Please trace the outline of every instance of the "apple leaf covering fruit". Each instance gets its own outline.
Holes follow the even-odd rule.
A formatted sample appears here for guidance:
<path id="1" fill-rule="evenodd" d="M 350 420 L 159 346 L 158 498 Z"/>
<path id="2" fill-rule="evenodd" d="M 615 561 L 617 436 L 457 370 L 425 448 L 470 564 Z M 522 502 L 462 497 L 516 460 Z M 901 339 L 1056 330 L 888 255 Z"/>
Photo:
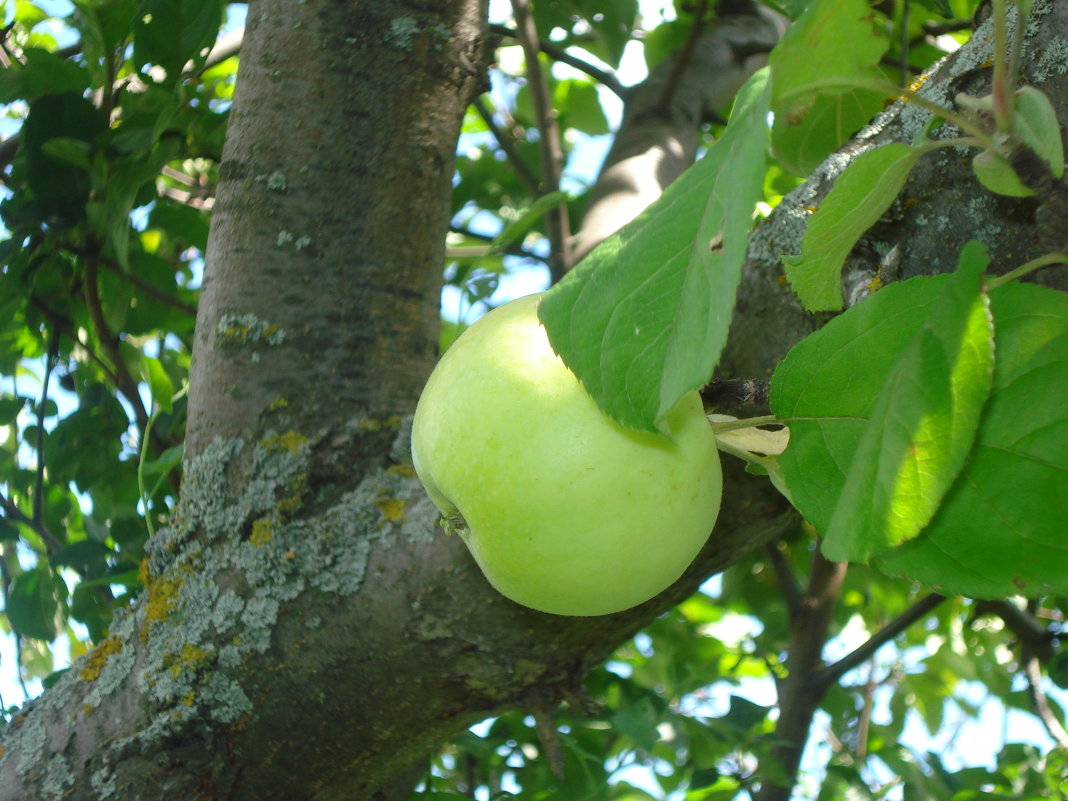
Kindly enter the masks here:
<path id="1" fill-rule="evenodd" d="M 623 610 L 650 599 L 678 579 L 708 538 L 719 511 L 723 479 L 715 440 L 697 392 L 686 393 L 665 420 L 670 437 L 625 428 L 606 416 L 552 349 L 537 316 L 538 294 L 511 301 L 487 314 L 462 334 L 438 363 L 420 398 L 413 424 L 412 443 L 414 465 L 432 500 L 445 516 L 446 526 L 459 533 L 490 583 L 509 599 L 538 610 L 563 615 L 601 615 Z"/>

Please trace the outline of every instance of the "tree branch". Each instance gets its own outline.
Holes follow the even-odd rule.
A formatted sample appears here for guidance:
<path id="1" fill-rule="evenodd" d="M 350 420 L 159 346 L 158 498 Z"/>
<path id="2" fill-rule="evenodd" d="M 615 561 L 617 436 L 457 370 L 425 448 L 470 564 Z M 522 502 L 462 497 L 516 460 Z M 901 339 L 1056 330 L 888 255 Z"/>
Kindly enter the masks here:
<path id="1" fill-rule="evenodd" d="M 116 382 L 117 389 L 124 395 L 134 411 L 141 432 L 145 431 L 149 416 L 137 389 L 137 384 L 129 372 L 120 352 L 118 337 L 111 332 L 104 317 L 97 282 L 97 274 L 98 259 L 88 255 L 85 259 L 85 271 L 84 294 L 89 315 L 98 340 L 111 365 Z"/>
<path id="2" fill-rule="evenodd" d="M 43 521 L 36 521 L 22 512 L 12 500 L 0 494 L 0 506 L 6 518 L 26 526 L 39 536 L 50 553 L 60 549 L 63 545 Z"/>
<path id="3" fill-rule="evenodd" d="M 935 593 L 931 593 L 923 598 L 884 627 L 851 653 L 820 671 L 814 678 L 816 682 L 824 687 L 824 691 L 837 682 L 848 671 L 864 663 L 883 645 L 890 641 L 914 623 L 923 618 L 945 600 L 945 596 Z"/>
<path id="4" fill-rule="evenodd" d="M 1053 655 L 1053 634 L 1026 610 L 1007 600 L 979 601 L 976 606 L 977 615 L 992 614 L 1001 618 L 1005 625 L 1018 639 L 1024 652 L 1024 659 L 1029 653 L 1043 663 L 1048 662 Z"/>
<path id="5" fill-rule="evenodd" d="M 679 57 L 675 61 L 670 74 L 663 88 L 663 93 L 656 107 L 658 113 L 665 116 L 669 114 L 677 90 L 683 74 L 691 62 L 696 44 L 705 28 L 708 5 L 708 0 L 699 0 L 695 13 L 695 20 Z"/>
<path id="6" fill-rule="evenodd" d="M 764 547 L 767 556 L 772 565 L 780 591 L 786 603 L 789 616 L 792 621 L 799 613 L 802 605 L 804 592 L 802 587 L 789 563 L 779 548 L 778 543 L 770 543 Z"/>
<path id="7" fill-rule="evenodd" d="M 1039 659 L 1033 654 L 1025 656 L 1022 668 L 1028 684 L 1028 691 L 1035 714 L 1041 721 L 1052 739 L 1063 749 L 1068 749 L 1068 732 L 1053 711 L 1042 685 L 1041 667 Z"/>
<path id="8" fill-rule="evenodd" d="M 601 69 L 584 60 L 570 54 L 565 50 L 546 40 L 538 38 L 538 49 L 554 60 L 568 65 L 588 75 L 622 99 L 626 101 L 629 91 L 613 73 Z M 519 31 L 500 24 L 490 24 L 490 31 L 496 34 L 512 38 L 519 38 Z"/>
<path id="9" fill-rule="evenodd" d="M 43 489 L 45 468 L 44 463 L 44 427 L 45 409 L 48 399 L 48 392 L 51 375 L 57 361 L 59 346 L 60 334 L 59 330 L 53 330 L 50 337 L 42 385 L 41 395 L 36 414 L 36 423 L 37 427 L 35 448 L 37 453 L 37 462 L 33 502 L 33 512 L 32 517 L 35 523 L 40 523 L 43 519 Z"/>
<path id="10" fill-rule="evenodd" d="M 542 194 L 549 194 L 559 189 L 564 158 L 560 143 L 559 129 L 549 90 L 548 81 L 541 68 L 539 57 L 539 41 L 534 20 L 530 10 L 529 0 L 512 0 L 513 13 L 516 19 L 517 31 L 525 56 L 527 73 L 533 106 L 539 129 L 539 152 L 543 177 L 541 188 Z M 553 283 L 557 281 L 572 267 L 572 252 L 569 217 L 566 203 L 552 208 L 546 215 L 546 222 L 552 246 L 552 253 L 549 262 Z"/>
<path id="11" fill-rule="evenodd" d="M 814 715 L 825 695 L 827 686 L 819 681 L 823 650 L 847 569 L 847 564 L 829 562 L 818 549 L 814 553 L 809 580 L 795 612 L 790 618 L 790 631 L 786 665 L 789 673 L 779 689 L 779 715 L 774 734 L 776 743 L 765 758 L 770 760 L 778 769 L 760 771 L 764 777 L 760 788 L 754 797 L 756 801 L 787 801 L 790 797 Z M 778 781 L 771 776 L 787 777 L 784 782 Z"/>
<path id="12" fill-rule="evenodd" d="M 487 126 L 520 178 L 533 194 L 537 195 L 540 191 L 540 182 L 524 161 L 516 149 L 514 143 L 513 138 L 498 125 L 482 97 L 477 97 L 472 104 Z"/>
<path id="13" fill-rule="evenodd" d="M 133 285 L 154 299 L 187 315 L 195 318 L 197 311 L 196 306 L 184 302 L 149 283 L 134 273 L 123 269 L 116 263 L 97 254 L 73 248 L 67 248 L 68 252 L 81 259 L 94 261 L 122 279 Z"/>

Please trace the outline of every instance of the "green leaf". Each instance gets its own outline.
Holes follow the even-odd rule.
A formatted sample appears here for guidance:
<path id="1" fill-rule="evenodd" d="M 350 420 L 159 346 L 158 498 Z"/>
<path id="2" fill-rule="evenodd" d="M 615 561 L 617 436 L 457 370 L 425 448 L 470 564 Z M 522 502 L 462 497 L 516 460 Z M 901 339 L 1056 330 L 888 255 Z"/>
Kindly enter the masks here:
<path id="1" fill-rule="evenodd" d="M 1055 111 L 1048 97 L 1036 87 L 1026 86 L 1017 91 L 1013 124 L 1014 133 L 1044 161 L 1048 164 L 1054 177 L 1060 179 L 1064 173 L 1064 153 L 1059 122 Z"/>
<path id="2" fill-rule="evenodd" d="M 923 151 L 900 143 L 891 143 L 865 152 L 856 157 L 838 179 L 809 222 L 804 236 L 801 256 L 784 257 L 787 278 L 808 311 L 841 310 L 843 303 L 840 276 L 842 265 L 859 238 L 879 219 L 898 195 L 912 167 Z"/>
<path id="3" fill-rule="evenodd" d="M 11 541 L 17 541 L 19 538 L 19 532 L 17 527 L 3 518 L 0 518 L 0 542 Z"/>
<path id="4" fill-rule="evenodd" d="M 27 398 L 19 396 L 8 396 L 0 398 L 0 425 L 5 426 L 12 425 L 17 419 L 18 415 L 26 404 Z"/>
<path id="5" fill-rule="evenodd" d="M 594 136 L 610 133 L 610 128 L 601 106 L 596 86 L 592 82 L 571 79 L 556 82 L 553 93 L 553 105 L 557 109 L 561 127 L 576 129 L 589 136 Z"/>
<path id="6" fill-rule="evenodd" d="M 881 109 L 886 98 L 883 93 L 859 89 L 852 89 L 840 93 L 820 95 L 814 98 L 799 121 L 793 120 L 788 113 L 776 115 L 772 133 L 772 147 L 776 157 L 782 167 L 795 175 L 806 177 L 832 153 L 873 117 Z"/>
<path id="7" fill-rule="evenodd" d="M 866 0 L 818 0 L 807 8 L 794 25 L 789 28 L 769 57 L 773 86 L 772 109 L 777 117 L 787 117 L 791 125 L 800 125 L 813 106 L 816 94 L 829 92 L 826 86 L 836 78 L 854 80 L 858 77 L 882 77 L 875 67 L 888 49 L 888 39 L 877 31 L 873 14 Z M 853 91 L 843 87 L 840 91 Z"/>
<path id="8" fill-rule="evenodd" d="M 728 128 L 706 156 L 675 181 L 642 215 L 600 245 L 543 299 L 538 311 L 553 346 L 605 412 L 624 425 L 653 432 L 683 394 L 704 384 L 711 375 L 725 342 L 755 205 L 761 196 L 767 138 L 767 72 L 761 70 L 741 89 Z"/>
<path id="9" fill-rule="evenodd" d="M 1026 197 L 1031 196 L 1035 193 L 1023 184 L 1016 172 L 1006 159 L 992 150 L 986 148 L 973 158 L 973 171 L 976 177 L 983 186 L 994 193 L 1011 197 Z"/>
<path id="10" fill-rule="evenodd" d="M 142 375 L 149 387 L 153 402 L 165 412 L 170 412 L 172 408 L 172 397 L 174 393 L 173 383 L 159 359 L 142 354 L 141 361 L 141 369 Z"/>
<path id="11" fill-rule="evenodd" d="M 31 102 L 28 116 L 22 128 L 23 144 L 18 155 L 24 160 L 27 183 L 34 194 L 38 212 L 44 220 L 55 216 L 71 222 L 84 217 L 84 204 L 90 190 L 90 177 L 85 169 L 54 158 L 46 151 L 45 144 L 58 138 L 73 139 L 91 146 L 97 135 L 106 129 L 106 123 L 100 111 L 88 100 L 77 94 L 69 93 L 44 96 Z"/>
<path id="12" fill-rule="evenodd" d="M 7 596 L 6 614 L 13 630 L 22 636 L 47 641 L 53 640 L 56 635 L 55 620 L 59 607 L 59 602 L 56 596 L 56 587 L 51 573 L 43 563 L 39 563 L 38 568 L 23 573 L 15 577 L 10 586 Z"/>
<path id="13" fill-rule="evenodd" d="M 880 556 L 875 565 L 891 575 L 902 574 L 945 591 L 980 598 L 1015 594 L 1032 595 L 1068 592 L 1068 543 L 1064 522 L 1068 517 L 1068 407 L 1057 388 L 1068 386 L 1068 295 L 1038 286 L 1012 282 L 989 293 L 995 328 L 996 363 L 993 388 L 968 460 L 930 525 L 920 537 Z"/>
<path id="14" fill-rule="evenodd" d="M 76 63 L 41 48 L 27 48 L 24 52 L 25 63 L 18 67 L 11 67 L 0 71 L 0 103 L 10 103 L 17 99 L 32 100 L 45 95 L 71 92 L 81 93 L 90 87 L 90 77 L 88 71 Z"/>
<path id="15" fill-rule="evenodd" d="M 134 61 L 139 68 L 147 62 L 166 69 L 168 83 L 176 82 L 187 62 L 196 58 L 202 49 L 210 47 L 218 31 L 221 21 L 221 4 L 216 0 L 143 0 L 138 9 L 134 24 Z"/>
<path id="16" fill-rule="evenodd" d="M 943 591 L 976 597 L 1063 592 L 1068 588 L 1068 572 L 1062 570 L 1068 549 L 1062 522 L 1068 518 L 1068 411 L 1061 395 L 1049 388 L 1068 385 L 1068 296 L 1039 286 L 1011 283 L 990 292 L 990 309 L 994 321 L 996 358 L 992 388 L 965 463 L 927 526 L 915 538 L 874 556 L 873 564 L 883 572 L 919 581 Z M 791 441 L 779 460 L 795 504 L 818 531 L 827 532 L 859 448 L 882 391 L 899 360 L 935 314 L 955 276 L 921 277 L 884 288 L 834 320 L 795 347 L 777 369 L 772 382 L 772 406 L 779 418 L 799 418 L 790 423 Z"/>
<path id="17" fill-rule="evenodd" d="M 74 165 L 83 169 L 87 172 L 91 169 L 90 154 L 91 149 L 88 143 L 80 139 L 62 136 L 50 139 L 42 144 L 41 149 L 43 154 L 54 160 Z"/>
<path id="18" fill-rule="evenodd" d="M 979 243 L 970 243 L 956 272 L 947 280 L 916 335 L 895 362 L 877 399 L 848 471 L 844 487 L 824 538 L 823 553 L 834 561 L 866 561 L 874 555 L 917 536 L 932 517 L 970 452 L 981 412 L 991 387 L 994 360 L 993 326 L 981 284 L 981 274 L 989 260 Z"/>

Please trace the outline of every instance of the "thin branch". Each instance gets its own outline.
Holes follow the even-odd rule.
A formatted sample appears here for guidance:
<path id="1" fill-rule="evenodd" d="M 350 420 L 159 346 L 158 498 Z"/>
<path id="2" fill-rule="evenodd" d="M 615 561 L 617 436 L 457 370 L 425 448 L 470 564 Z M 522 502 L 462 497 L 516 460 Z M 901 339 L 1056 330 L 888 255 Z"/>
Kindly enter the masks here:
<path id="1" fill-rule="evenodd" d="M 1062 749 L 1068 749 L 1068 732 L 1054 713 L 1042 685 L 1041 667 L 1039 659 L 1032 654 L 1024 658 L 1023 671 L 1028 683 L 1028 690 L 1034 712 L 1041 721 L 1052 739 L 1056 741 Z"/>
<path id="2" fill-rule="evenodd" d="M 665 85 L 664 91 L 657 105 L 658 112 L 663 115 L 668 114 L 682 76 L 689 65 L 697 42 L 704 30 L 708 8 L 708 0 L 699 0 L 698 7 L 694 12 L 695 20 L 688 37 Z"/>
<path id="3" fill-rule="evenodd" d="M 97 264 L 118 276 L 125 281 L 137 287 L 146 295 L 193 318 L 197 317 L 197 307 L 190 303 L 180 300 L 147 282 L 137 274 L 124 269 L 107 258 L 86 251 L 67 248 L 67 252 L 86 260 L 95 260 Z"/>
<path id="4" fill-rule="evenodd" d="M 1044 626 L 1026 610 L 1007 600 L 992 600 L 978 602 L 975 609 L 978 614 L 992 614 L 1001 618 L 1005 625 L 1018 639 L 1025 653 L 1032 655 L 1045 664 L 1053 655 L 1053 636 L 1048 628 Z"/>
<path id="5" fill-rule="evenodd" d="M 624 86 L 614 74 L 601 69 L 569 53 L 564 49 L 544 39 L 538 38 L 538 49 L 554 60 L 568 65 L 588 75 L 622 99 L 626 100 L 630 91 Z M 518 31 L 500 24 L 490 24 L 490 30 L 495 34 L 512 38 L 519 38 Z"/>
<path id="6" fill-rule="evenodd" d="M 62 543 L 50 530 L 44 521 L 35 521 L 20 510 L 12 500 L 0 494 L 0 508 L 6 518 L 26 526 L 36 533 L 50 553 L 58 550 L 62 547 Z"/>
<path id="7" fill-rule="evenodd" d="M 517 151 L 513 138 L 502 128 L 497 123 L 482 97 L 478 97 L 473 102 L 473 106 L 487 126 L 510 163 L 520 178 L 532 193 L 536 195 L 540 192 L 539 180 L 530 169 Z"/>
<path id="8" fill-rule="evenodd" d="M 500 251 L 505 254 L 527 259 L 543 263 L 546 263 L 546 259 L 518 245 L 510 244 L 503 247 Z M 450 224 L 449 231 L 461 235 L 489 243 L 495 241 L 495 237 L 487 234 L 475 232 L 461 226 Z"/>
<path id="9" fill-rule="evenodd" d="M 826 688 L 832 686 L 847 672 L 868 660 L 880 647 L 893 639 L 910 626 L 927 615 L 947 598 L 942 595 L 931 592 L 884 627 L 851 653 L 820 671 L 815 678 L 816 682 Z"/>
<path id="10" fill-rule="evenodd" d="M 531 98 L 539 130 L 539 153 L 543 177 L 542 194 L 550 194 L 558 190 L 564 161 L 556 113 L 552 105 L 547 76 L 543 73 L 539 59 L 538 35 L 528 0 L 512 0 L 513 12 L 516 20 L 519 39 L 524 51 Z M 549 263 L 553 281 L 557 281 L 572 267 L 572 254 L 570 228 L 566 204 L 552 208 L 545 216 L 552 247 Z"/>
<path id="11" fill-rule="evenodd" d="M 787 609 L 791 619 L 797 615 L 801 607 L 803 596 L 803 589 L 791 566 L 779 548 L 777 543 L 773 542 L 765 546 L 765 551 L 771 564 L 781 593 L 787 604 Z"/>
<path id="12" fill-rule="evenodd" d="M 32 501 L 33 506 L 32 519 L 37 523 L 43 520 L 44 475 L 45 470 L 44 459 L 44 428 L 45 408 L 47 404 L 49 385 L 52 372 L 58 360 L 60 334 L 59 330 L 53 330 L 50 337 L 48 347 L 40 400 L 38 406 L 36 416 L 36 444 L 37 460 L 34 493 Z"/>
<path id="13" fill-rule="evenodd" d="M 766 758 L 776 766 L 776 770 L 760 771 L 765 778 L 755 797 L 756 801 L 786 801 L 790 798 L 814 716 L 826 693 L 827 686 L 819 681 L 822 654 L 841 592 L 847 568 L 847 564 L 830 562 L 817 549 L 814 553 L 808 582 L 797 608 L 790 618 L 790 629 L 786 665 L 788 672 L 779 692 L 779 715 L 774 734 L 775 744 Z M 771 776 L 781 776 L 785 779 L 776 779 Z"/>
<path id="14" fill-rule="evenodd" d="M 133 409 L 141 432 L 145 431 L 149 417 L 137 388 L 137 383 L 129 372 L 119 348 L 119 338 L 111 332 L 104 317 L 97 282 L 98 259 L 88 254 L 85 260 L 84 296 L 93 328 L 104 352 L 111 364 L 118 391 L 122 393 Z"/>

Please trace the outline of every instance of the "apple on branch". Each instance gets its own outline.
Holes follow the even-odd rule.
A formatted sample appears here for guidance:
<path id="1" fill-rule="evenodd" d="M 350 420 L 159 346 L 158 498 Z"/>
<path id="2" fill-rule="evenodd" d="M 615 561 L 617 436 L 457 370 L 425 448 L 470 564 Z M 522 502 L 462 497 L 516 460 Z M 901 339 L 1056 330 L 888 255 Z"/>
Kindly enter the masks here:
<path id="1" fill-rule="evenodd" d="M 632 430 L 607 417 L 551 348 L 537 314 L 538 294 L 511 301 L 487 314 L 461 335 L 439 362 L 420 397 L 413 424 L 412 447 L 415 467 L 432 500 L 444 514 L 447 528 L 459 533 L 490 583 L 509 599 L 538 610 L 563 615 L 600 615 L 628 609 L 658 594 L 681 575 L 705 542 L 719 513 L 723 479 L 715 439 L 696 392 L 687 393 L 665 419 L 670 436 Z"/>

